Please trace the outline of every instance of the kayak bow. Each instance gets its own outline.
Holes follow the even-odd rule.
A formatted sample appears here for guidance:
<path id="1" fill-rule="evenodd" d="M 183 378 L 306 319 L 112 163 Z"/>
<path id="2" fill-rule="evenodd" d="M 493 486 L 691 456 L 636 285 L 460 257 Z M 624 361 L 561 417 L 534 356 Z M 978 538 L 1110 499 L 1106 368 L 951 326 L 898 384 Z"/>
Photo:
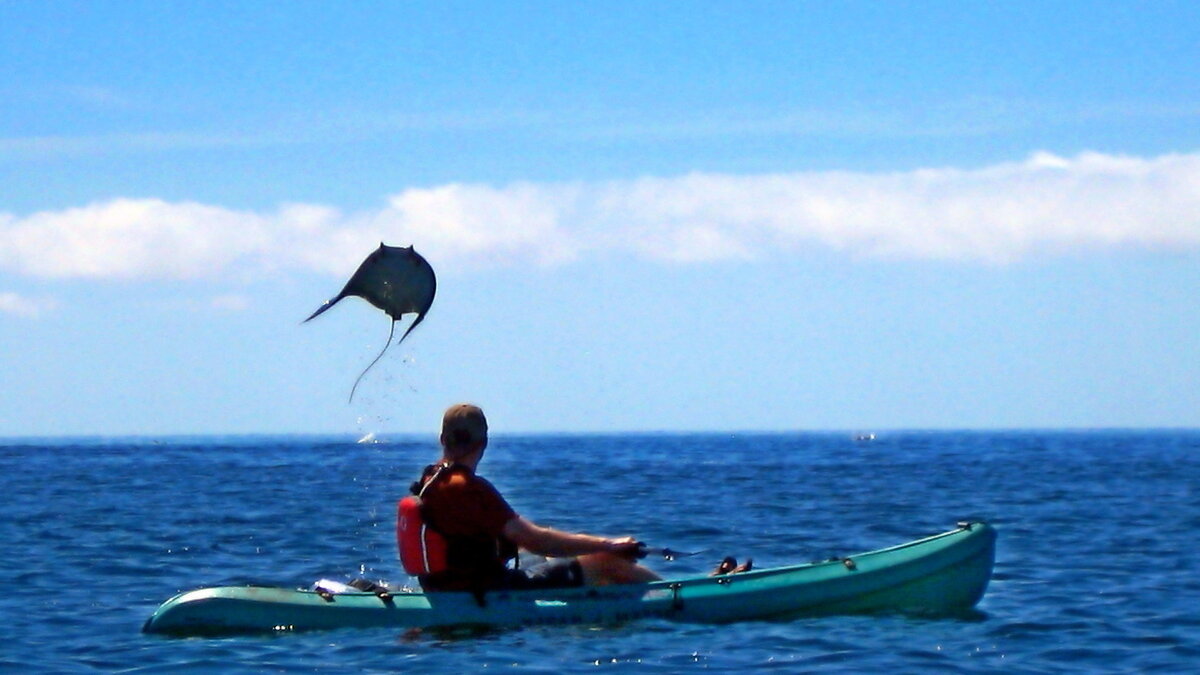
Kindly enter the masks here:
<path id="1" fill-rule="evenodd" d="M 481 603 L 469 592 L 331 593 L 327 591 L 248 586 L 204 588 L 180 594 L 163 603 L 146 622 L 144 632 L 186 635 L 366 627 L 506 626 L 536 624 L 602 624 L 651 616 L 691 622 L 720 622 L 808 615 L 891 612 L 943 615 L 972 608 L 984 594 L 993 569 L 996 531 L 986 523 L 960 523 L 957 529 L 896 546 L 829 561 L 765 569 L 718 577 L 702 576 L 640 584 L 546 590 L 489 592 Z"/>

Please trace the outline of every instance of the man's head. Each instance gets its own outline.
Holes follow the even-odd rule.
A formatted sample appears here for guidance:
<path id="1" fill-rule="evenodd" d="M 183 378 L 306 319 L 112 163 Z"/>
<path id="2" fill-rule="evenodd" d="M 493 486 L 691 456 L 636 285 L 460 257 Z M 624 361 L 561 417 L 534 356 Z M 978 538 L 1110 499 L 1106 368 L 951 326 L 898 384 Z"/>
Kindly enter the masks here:
<path id="1" fill-rule="evenodd" d="M 488 432 L 487 421 L 481 409 L 477 406 L 469 404 L 457 404 L 447 409 L 443 418 L 441 441 L 447 456 L 453 459 L 465 457 L 475 451 L 486 447 L 488 440 Z"/>

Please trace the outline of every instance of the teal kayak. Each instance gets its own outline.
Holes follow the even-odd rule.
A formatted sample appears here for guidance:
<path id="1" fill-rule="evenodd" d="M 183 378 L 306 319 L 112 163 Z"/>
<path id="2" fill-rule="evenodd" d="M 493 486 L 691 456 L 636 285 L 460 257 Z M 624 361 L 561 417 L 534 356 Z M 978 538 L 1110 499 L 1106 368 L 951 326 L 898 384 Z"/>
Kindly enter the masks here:
<path id="1" fill-rule="evenodd" d="M 143 626 L 146 632 L 185 635 L 375 627 L 417 628 L 546 624 L 604 624 L 649 617 L 707 623 L 826 614 L 889 612 L 943 615 L 971 609 L 984 594 L 993 570 L 996 532 L 989 524 L 960 523 L 957 529 L 896 546 L 822 562 L 763 569 L 719 577 L 700 576 L 638 584 L 532 591 L 492 591 L 480 600 L 466 592 L 331 593 L 327 591 L 248 586 L 212 587 L 181 593 L 162 604 Z"/>

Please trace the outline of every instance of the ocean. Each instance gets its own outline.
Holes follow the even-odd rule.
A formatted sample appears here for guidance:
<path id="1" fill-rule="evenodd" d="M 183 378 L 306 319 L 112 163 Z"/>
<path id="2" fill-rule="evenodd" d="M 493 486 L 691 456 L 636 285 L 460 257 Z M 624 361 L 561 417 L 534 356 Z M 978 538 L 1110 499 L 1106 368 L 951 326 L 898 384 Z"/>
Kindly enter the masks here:
<path id="1" fill-rule="evenodd" d="M 578 435 L 495 436 L 480 469 L 525 517 L 553 527 L 610 535 L 633 534 L 649 544 L 709 553 L 654 565 L 665 577 L 708 571 L 722 556 L 753 557 L 756 568 L 823 559 L 889 546 L 947 530 L 963 519 L 990 521 L 999 531 L 995 576 L 975 614 L 940 618 L 874 615 L 699 625 L 650 620 L 603 626 L 533 627 L 469 634 L 439 634 L 381 629 L 184 639 L 142 634 L 141 626 L 157 605 L 179 591 L 206 586 L 253 583 L 307 588 L 317 578 L 407 581 L 395 555 L 394 505 L 421 468 L 438 456 L 435 438 L 381 435 L 372 445 L 334 437 L 233 437 L 0 439 L 0 492 L 3 496 L 1 571 L 8 584 L 0 597 L 0 670 L 15 672 L 518 672 L 706 671 L 1105 673 L 1182 672 L 1200 665 L 1200 556 L 1194 543 L 1200 527 L 1200 430 L 1059 432 L 880 432 L 872 442 L 856 442 L 849 433 Z"/>

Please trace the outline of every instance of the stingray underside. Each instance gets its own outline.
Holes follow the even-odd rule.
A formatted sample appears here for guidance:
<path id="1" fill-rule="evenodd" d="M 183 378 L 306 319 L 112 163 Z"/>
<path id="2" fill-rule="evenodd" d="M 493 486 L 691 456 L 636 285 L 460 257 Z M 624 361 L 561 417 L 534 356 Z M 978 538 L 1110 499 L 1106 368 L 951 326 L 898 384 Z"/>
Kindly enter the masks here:
<path id="1" fill-rule="evenodd" d="M 436 277 L 431 265 L 411 247 L 391 247 L 382 243 L 360 265 L 339 293 L 322 305 L 304 321 L 309 321 L 323 313 L 347 296 L 358 296 L 386 313 L 392 320 L 388 341 L 382 351 L 360 375 L 351 391 L 351 400 L 360 380 L 380 359 L 392 343 L 396 321 L 406 314 L 415 313 L 416 317 L 396 344 L 402 342 L 414 328 L 422 322 L 432 304 L 436 291 Z"/>

